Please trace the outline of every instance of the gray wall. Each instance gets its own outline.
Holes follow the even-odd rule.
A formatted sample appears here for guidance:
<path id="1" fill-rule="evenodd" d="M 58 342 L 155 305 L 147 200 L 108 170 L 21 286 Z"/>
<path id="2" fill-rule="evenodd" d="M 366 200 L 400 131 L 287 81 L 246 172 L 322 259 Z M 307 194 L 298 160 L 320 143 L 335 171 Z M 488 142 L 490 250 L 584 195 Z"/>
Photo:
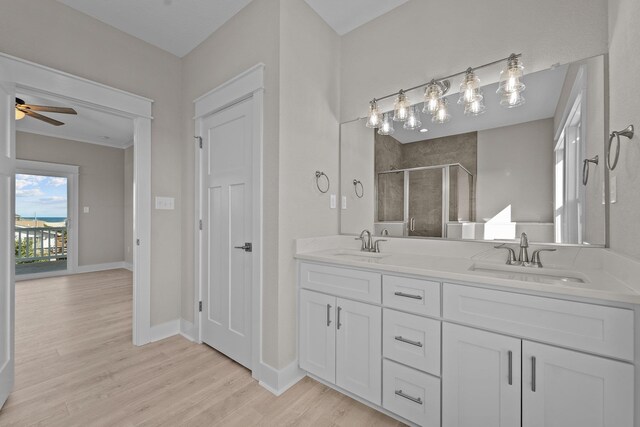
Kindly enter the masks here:
<path id="1" fill-rule="evenodd" d="M 39 1 L 36 8 L 34 3 L 9 0 L 0 0 L 0 51 L 15 56 L 146 97 L 154 100 L 152 114 L 154 118 L 151 129 L 151 185 L 153 195 L 172 196 L 176 198 L 176 207 L 181 205 L 181 168 L 178 161 L 184 148 L 184 139 L 179 128 L 182 109 L 179 102 L 181 94 L 180 85 L 181 62 L 179 58 L 55 1 Z M 151 325 L 156 325 L 179 318 L 181 257 L 180 238 L 181 210 L 170 211 L 151 211 Z M 26 22 L 30 26 L 28 31 L 23 30 Z"/>
<path id="2" fill-rule="evenodd" d="M 125 152 L 121 149 L 21 132 L 16 132 L 16 155 L 18 159 L 67 164 L 79 166 L 78 191 L 78 265 L 82 266 L 124 261 L 125 195 L 124 175 Z M 83 206 L 90 207 L 90 213 L 83 213 Z"/>
<path id="3" fill-rule="evenodd" d="M 622 143 L 619 165 L 611 174 L 617 181 L 617 203 L 611 205 L 610 217 L 611 223 L 611 249 L 640 260 L 640 228 L 637 224 L 640 207 L 640 128 L 640 83 L 636 77 L 640 66 L 640 56 L 637 51 L 640 44 L 640 27 L 637 23 L 637 18 L 640 14 L 640 2 L 636 0 L 609 0 L 610 84 L 610 130 L 620 130 L 631 124 L 635 124 L 636 134 L 632 143 L 625 139 Z"/>
<path id="4" fill-rule="evenodd" d="M 554 163 L 553 150 L 553 120 L 552 118 L 478 132 L 478 151 L 477 196 L 477 219 L 480 223 L 491 218 L 508 206 L 512 207 L 512 222 L 553 222 L 553 167 Z"/>

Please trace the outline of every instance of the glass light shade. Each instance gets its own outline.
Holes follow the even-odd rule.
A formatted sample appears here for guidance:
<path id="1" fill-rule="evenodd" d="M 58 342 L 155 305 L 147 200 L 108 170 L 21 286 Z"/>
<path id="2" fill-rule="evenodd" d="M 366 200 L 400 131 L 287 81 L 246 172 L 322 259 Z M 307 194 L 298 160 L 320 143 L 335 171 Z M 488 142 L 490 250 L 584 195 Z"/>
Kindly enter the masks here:
<path id="1" fill-rule="evenodd" d="M 407 98 L 405 93 L 401 90 L 398 95 L 396 101 L 394 105 L 394 110 L 393 121 L 406 121 L 409 115 L 410 104 Z"/>
<path id="2" fill-rule="evenodd" d="M 422 126 L 422 122 L 420 120 L 419 113 L 416 109 L 415 106 L 411 106 L 409 110 L 409 114 L 408 117 L 403 126 L 404 129 L 411 130 L 415 130 L 421 127 Z"/>
<path id="3" fill-rule="evenodd" d="M 448 111 L 446 99 L 441 99 L 439 102 L 437 111 L 432 118 L 432 122 L 442 124 L 450 121 L 451 117 Z"/>
<path id="4" fill-rule="evenodd" d="M 383 135 L 390 135 L 394 133 L 394 131 L 393 122 L 389 116 L 389 113 L 385 113 L 382 121 L 378 129 L 378 134 Z"/>
<path id="5" fill-rule="evenodd" d="M 500 105 L 509 108 L 514 108 L 522 105 L 525 103 L 525 99 L 519 91 L 515 91 L 510 93 L 505 93 L 501 95 Z"/>
<path id="6" fill-rule="evenodd" d="M 382 116 L 380 111 L 375 100 L 370 102 L 370 103 L 367 121 L 366 123 L 366 127 L 371 128 L 375 128 L 379 127 L 382 120 Z"/>
<path id="7" fill-rule="evenodd" d="M 26 115 L 25 113 L 21 111 L 16 108 L 15 111 L 15 120 L 19 120 L 23 119 Z"/>
<path id="8" fill-rule="evenodd" d="M 474 72 L 470 69 L 468 69 L 465 75 L 464 81 L 460 84 L 460 96 L 457 104 L 470 104 L 475 101 L 479 98 L 482 99 L 482 92 L 480 88 L 480 80 Z"/>
<path id="9" fill-rule="evenodd" d="M 487 110 L 483 102 L 483 98 L 480 97 L 475 100 L 469 103 L 465 103 L 464 114 L 468 116 L 476 116 L 482 114 Z"/>
<path id="10" fill-rule="evenodd" d="M 525 90 L 525 86 L 522 80 L 524 73 L 524 67 L 517 56 L 511 55 L 508 60 L 507 66 L 500 72 L 499 86 L 497 92 L 499 94 L 511 93 L 516 92 L 521 92 Z"/>
<path id="11" fill-rule="evenodd" d="M 440 98 L 444 95 L 441 87 L 436 82 L 432 81 L 425 89 L 423 113 L 435 114 L 437 112 Z"/>

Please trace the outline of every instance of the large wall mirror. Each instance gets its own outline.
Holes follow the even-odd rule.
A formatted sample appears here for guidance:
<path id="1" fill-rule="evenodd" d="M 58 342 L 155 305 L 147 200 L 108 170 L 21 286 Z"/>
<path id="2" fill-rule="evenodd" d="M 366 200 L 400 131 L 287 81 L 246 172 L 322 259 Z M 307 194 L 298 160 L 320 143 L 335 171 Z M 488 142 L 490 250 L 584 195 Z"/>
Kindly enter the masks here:
<path id="1" fill-rule="evenodd" d="M 469 240 L 515 240 L 525 231 L 532 242 L 603 246 L 606 241 L 606 233 L 604 188 L 607 171 L 604 159 L 606 119 L 605 114 L 605 56 L 598 56 L 569 64 L 560 65 L 524 76 L 526 102 L 516 108 L 504 108 L 496 94 L 499 79 L 484 79 L 482 88 L 486 110 L 481 115 L 465 115 L 463 106 L 458 105 L 458 82 L 452 81 L 451 90 L 445 96 L 452 119 L 445 123 L 433 123 L 430 115 L 422 113 L 422 100 L 417 95 L 413 104 L 423 126 L 413 130 L 406 130 L 401 122 L 393 122 L 394 132 L 383 136 L 375 129 L 366 128 L 364 118 L 341 124 L 341 233 L 356 234 L 367 228 L 379 236 L 441 238 Z"/>

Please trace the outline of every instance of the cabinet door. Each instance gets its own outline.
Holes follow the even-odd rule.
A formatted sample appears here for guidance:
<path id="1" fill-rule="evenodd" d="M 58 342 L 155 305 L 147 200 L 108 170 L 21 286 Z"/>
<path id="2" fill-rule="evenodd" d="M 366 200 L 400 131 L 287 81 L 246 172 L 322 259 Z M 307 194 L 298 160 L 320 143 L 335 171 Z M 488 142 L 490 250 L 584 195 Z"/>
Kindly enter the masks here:
<path id="1" fill-rule="evenodd" d="M 381 308 L 367 304 L 338 298 L 336 316 L 337 341 L 336 364 L 336 384 L 340 387 L 373 403 L 381 406 L 382 359 L 381 354 L 382 319 Z"/>
<path id="2" fill-rule="evenodd" d="M 331 296 L 305 290 L 300 290 L 300 323 L 299 336 L 300 358 L 300 368 L 334 384 L 336 371 L 335 346 L 336 341 L 335 314 L 336 298 Z"/>
<path id="3" fill-rule="evenodd" d="M 523 427 L 564 427 L 569 426 L 592 427 L 614 426 L 619 427 L 629 427 L 633 426 L 634 398 L 634 370 L 632 365 L 625 363 L 545 345 L 523 341 Z"/>
<path id="4" fill-rule="evenodd" d="M 521 340 L 462 326 L 445 323 L 443 327 L 442 382 L 442 425 L 446 427 L 488 427 L 511 427 L 520 426 L 521 406 Z"/>

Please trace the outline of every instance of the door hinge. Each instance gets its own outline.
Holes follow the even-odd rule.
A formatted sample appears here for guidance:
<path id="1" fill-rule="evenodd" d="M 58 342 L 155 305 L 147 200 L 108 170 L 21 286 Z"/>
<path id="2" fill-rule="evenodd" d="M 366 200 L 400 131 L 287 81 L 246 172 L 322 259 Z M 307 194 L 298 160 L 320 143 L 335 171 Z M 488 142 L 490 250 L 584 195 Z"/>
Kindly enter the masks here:
<path id="1" fill-rule="evenodd" d="M 202 312 L 202 301 L 199 301 L 199 312 Z"/>
<path id="2" fill-rule="evenodd" d="M 202 137 L 198 136 L 193 137 L 198 141 L 199 145 L 199 148 L 202 149 L 203 147 L 203 142 Z"/>
<path id="3" fill-rule="evenodd" d="M 202 220 L 199 220 L 199 230 L 203 230 L 203 224 Z"/>

